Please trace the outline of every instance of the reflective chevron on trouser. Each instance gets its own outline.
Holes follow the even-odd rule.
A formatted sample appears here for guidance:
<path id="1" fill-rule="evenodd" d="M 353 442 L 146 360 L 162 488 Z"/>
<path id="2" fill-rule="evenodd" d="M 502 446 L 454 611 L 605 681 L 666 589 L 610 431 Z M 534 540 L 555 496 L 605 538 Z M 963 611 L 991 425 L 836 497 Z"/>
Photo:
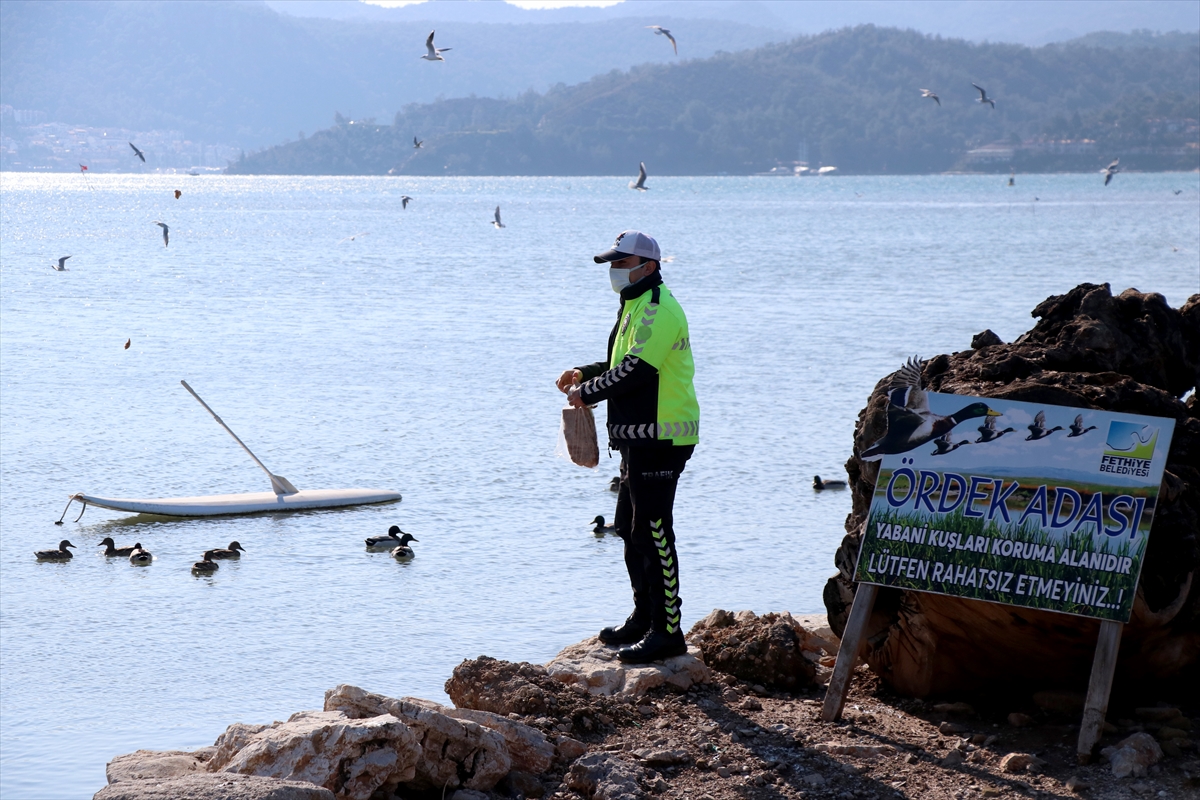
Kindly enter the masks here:
<path id="1" fill-rule="evenodd" d="M 665 533 L 662 529 L 662 519 L 650 522 L 651 532 L 659 557 L 662 570 L 664 591 L 665 625 L 666 633 L 674 633 L 678 630 L 681 617 L 679 607 L 678 584 L 678 575 L 676 562 L 669 542 Z"/>

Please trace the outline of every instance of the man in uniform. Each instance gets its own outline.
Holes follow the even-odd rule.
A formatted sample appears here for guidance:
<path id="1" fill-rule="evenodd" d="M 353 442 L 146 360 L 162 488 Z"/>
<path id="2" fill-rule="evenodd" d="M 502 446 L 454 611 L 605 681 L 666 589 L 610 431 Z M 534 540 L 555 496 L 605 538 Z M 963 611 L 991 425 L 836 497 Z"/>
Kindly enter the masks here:
<path id="1" fill-rule="evenodd" d="M 593 258 L 596 263 L 608 263 L 612 287 L 622 298 L 617 320 L 608 340 L 608 360 L 565 371 L 556 383 L 573 407 L 608 401 L 608 432 L 610 447 L 621 452 L 620 480 L 615 518 L 616 533 L 624 540 L 626 565 L 634 595 L 634 610 L 623 624 L 602 629 L 599 639 L 610 645 L 630 645 L 618 650 L 618 658 L 625 663 L 646 663 L 687 653 L 681 626 L 678 568 L 672 517 L 677 482 L 698 441 L 699 409 L 693 385 L 694 366 L 687 322 L 682 309 L 661 278 L 659 244 L 651 237 L 631 229 L 620 234 L 611 249 Z"/>

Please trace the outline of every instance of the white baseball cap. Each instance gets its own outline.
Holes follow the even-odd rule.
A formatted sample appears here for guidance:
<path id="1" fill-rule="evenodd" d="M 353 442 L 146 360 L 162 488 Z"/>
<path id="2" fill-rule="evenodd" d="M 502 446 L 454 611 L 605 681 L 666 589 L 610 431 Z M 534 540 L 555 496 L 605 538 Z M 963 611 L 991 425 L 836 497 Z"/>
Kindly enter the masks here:
<path id="1" fill-rule="evenodd" d="M 594 257 L 594 263 L 605 263 L 622 259 L 634 255 L 650 260 L 659 261 L 661 253 L 657 240 L 639 231 L 633 230 L 627 230 L 618 235 L 611 249 Z"/>

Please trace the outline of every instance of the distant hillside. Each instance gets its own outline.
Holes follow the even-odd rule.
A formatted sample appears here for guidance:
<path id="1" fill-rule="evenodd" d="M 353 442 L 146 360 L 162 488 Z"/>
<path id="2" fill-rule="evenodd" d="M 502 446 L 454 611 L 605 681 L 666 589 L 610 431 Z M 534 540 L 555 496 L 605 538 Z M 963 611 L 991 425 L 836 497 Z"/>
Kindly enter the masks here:
<path id="1" fill-rule="evenodd" d="M 193 140 L 239 144 L 246 148 L 273 144 L 331 124 L 334 113 L 388 119 L 403 105 L 456 96 L 514 96 L 530 89 L 545 90 L 558 83 L 575 83 L 616 68 L 708 56 L 722 50 L 734 51 L 788 38 L 774 30 L 720 20 L 619 19 L 535 25 L 454 22 L 438 28 L 438 45 L 452 48 L 443 64 L 422 61 L 425 37 L 437 23 L 406 17 L 400 21 L 311 19 L 281 15 L 263 3 L 222 0 L 142 0 L 133 3 L 110 0 L 3 0 L 0 4 L 0 103 L 45 114 L 45 121 L 142 130 L 173 129 Z M 642 26 L 667 24 L 680 42 L 680 56 L 675 56 L 668 41 Z"/>
<path id="2" fill-rule="evenodd" d="M 1160 33 L 1148 30 L 1135 30 L 1129 33 L 1119 33 L 1111 31 L 1097 31 L 1062 43 L 1066 45 L 1074 45 L 1118 49 L 1132 49 L 1151 48 L 1186 51 L 1195 46 L 1197 42 L 1197 32 L 1185 33 L 1177 31 L 1166 33 Z"/>
<path id="3" fill-rule="evenodd" d="M 915 32 L 862 26 L 707 59 L 615 71 L 574 86 L 507 99 L 463 98 L 405 107 L 389 125 L 347 120 L 307 138 L 245 157 L 229 171 L 245 174 L 632 174 L 643 160 L 654 174 L 755 173 L 799 159 L 836 165 L 842 172 L 937 172 L 959 167 L 1042 169 L 1093 169 L 1120 153 L 1131 168 L 1190 169 L 1200 165 L 1195 122 L 1200 116 L 1200 35 L 1186 48 L 1137 47 L 1103 49 L 1076 43 L 1033 48 L 928 37 Z M 970 150 L 994 142 L 1013 144 L 1037 138 L 1076 141 L 1015 150 L 1007 156 L 975 162 Z M 997 103 L 994 109 L 977 103 L 973 82 L 984 86 Z M 920 97 L 921 87 L 939 93 L 941 105 Z M 411 147 L 414 134 L 426 142 L 419 151 Z"/>
<path id="4" fill-rule="evenodd" d="M 1195 32 L 1200 26 L 1200 4 L 1194 0 L 992 0 L 907 0 L 898 3 L 893 0 L 702 0 L 626 0 L 602 7 L 522 8 L 500 1 L 427 0 L 390 8 L 351 0 L 267 0 L 268 5 L 288 14 L 337 19 L 370 19 L 393 21 L 436 20 L 441 24 L 476 22 L 535 24 L 613 20 L 623 17 L 721 20 L 781 31 L 780 39 L 866 24 L 905 29 L 976 42 L 1008 42 L 1034 46 L 1069 40 L 1096 31 L 1125 31 L 1146 30 Z"/>

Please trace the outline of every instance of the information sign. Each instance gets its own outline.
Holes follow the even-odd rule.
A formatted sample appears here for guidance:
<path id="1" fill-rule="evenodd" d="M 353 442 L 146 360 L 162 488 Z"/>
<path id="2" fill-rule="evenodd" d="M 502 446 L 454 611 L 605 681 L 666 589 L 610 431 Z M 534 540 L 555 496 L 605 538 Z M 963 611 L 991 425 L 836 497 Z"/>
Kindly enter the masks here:
<path id="1" fill-rule="evenodd" d="M 882 460 L 854 577 L 856 581 L 1124 622 L 1129 620 L 1175 420 L 1131 414 L 903 389 L 889 403 L 889 431 L 863 455 Z"/>

